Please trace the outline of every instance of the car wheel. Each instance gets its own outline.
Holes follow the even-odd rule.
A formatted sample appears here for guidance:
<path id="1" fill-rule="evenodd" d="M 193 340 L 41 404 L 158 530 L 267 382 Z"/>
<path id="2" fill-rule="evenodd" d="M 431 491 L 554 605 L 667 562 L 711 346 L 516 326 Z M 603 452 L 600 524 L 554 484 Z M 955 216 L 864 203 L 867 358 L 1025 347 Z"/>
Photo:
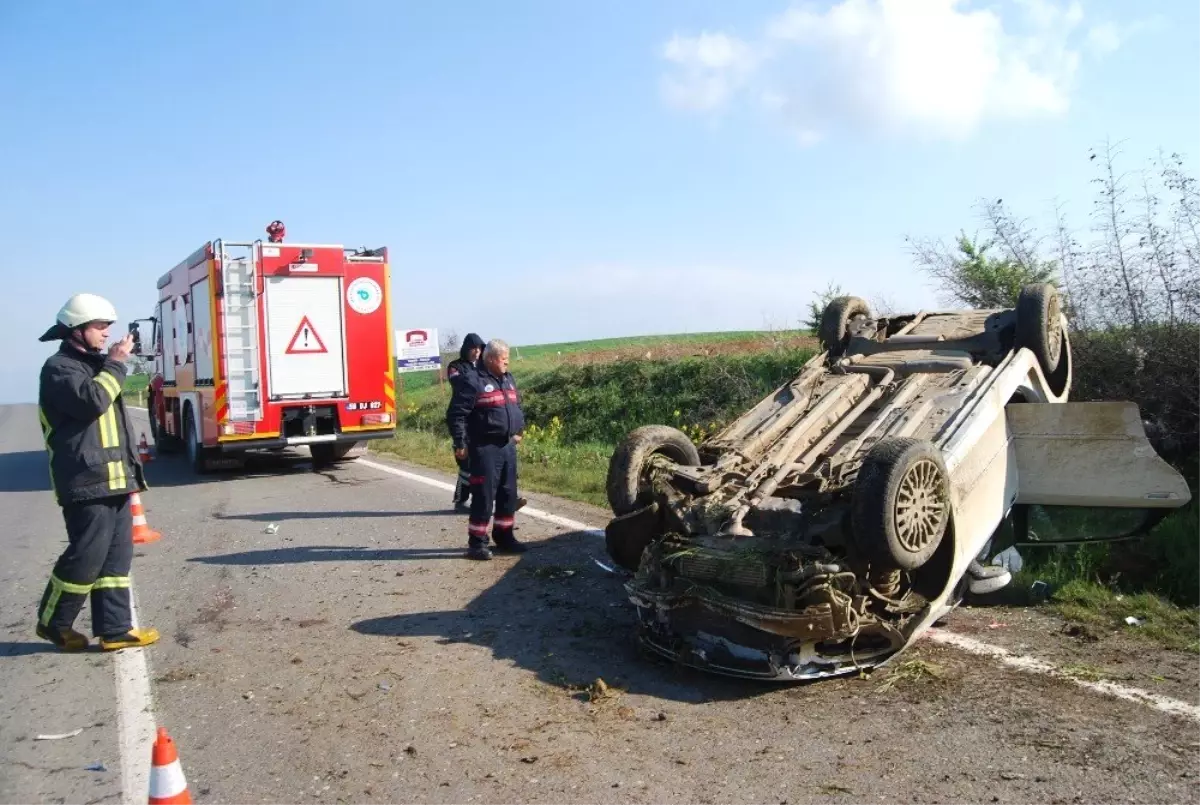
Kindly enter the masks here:
<path id="1" fill-rule="evenodd" d="M 1061 306 L 1059 293 L 1052 284 L 1032 284 L 1022 287 L 1016 307 L 1016 346 L 1030 349 L 1034 354 L 1044 374 L 1049 377 L 1055 373 L 1062 358 L 1064 337 L 1061 321 Z"/>
<path id="2" fill-rule="evenodd" d="M 941 543 L 949 524 L 950 506 L 948 474 L 940 452 L 931 442 L 913 438 L 894 438 L 881 441 L 869 451 L 858 473 L 853 499 L 852 524 L 854 541 L 866 558 L 874 564 L 904 570 L 916 570 L 931 558 Z"/>
<path id="3" fill-rule="evenodd" d="M 845 346 L 851 321 L 857 316 L 871 317 L 871 312 L 868 303 L 860 298 L 851 296 L 843 296 L 834 299 L 828 303 L 821 317 L 818 334 L 822 348 L 834 356 L 840 355 Z"/>
<path id="4" fill-rule="evenodd" d="M 611 457 L 606 482 L 607 497 L 614 514 L 622 516 L 651 503 L 650 473 L 652 456 L 660 455 L 679 465 L 690 466 L 700 466 L 699 452 L 688 436 L 676 428 L 662 425 L 649 425 L 634 430 L 618 446 Z"/>

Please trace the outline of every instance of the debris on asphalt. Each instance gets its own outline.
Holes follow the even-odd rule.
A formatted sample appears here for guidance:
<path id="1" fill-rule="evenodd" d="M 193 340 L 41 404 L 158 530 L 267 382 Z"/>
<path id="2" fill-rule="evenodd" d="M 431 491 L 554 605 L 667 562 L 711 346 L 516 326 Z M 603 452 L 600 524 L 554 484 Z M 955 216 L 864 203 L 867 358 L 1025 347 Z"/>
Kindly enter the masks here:
<path id="1" fill-rule="evenodd" d="M 85 770 L 89 771 L 100 772 L 106 772 L 107 768 L 103 762 L 98 762 L 85 767 Z"/>
<path id="2" fill-rule="evenodd" d="M 37 741 L 52 741 L 65 739 L 77 736 L 82 733 L 83 728 L 79 728 L 70 732 L 57 734 L 45 734 L 37 735 L 34 740 Z"/>
<path id="3" fill-rule="evenodd" d="M 606 571 L 611 574 L 617 574 L 616 569 L 593 557 L 595 564 Z"/>
<path id="4" fill-rule="evenodd" d="M 255 695 L 252 691 L 250 691 L 243 694 L 243 698 L 248 701 L 253 700 Z"/>
<path id="5" fill-rule="evenodd" d="M 264 529 L 263 533 L 270 534 L 274 534 L 278 533 L 279 529 L 278 525 L 275 523 L 269 523 Z"/>

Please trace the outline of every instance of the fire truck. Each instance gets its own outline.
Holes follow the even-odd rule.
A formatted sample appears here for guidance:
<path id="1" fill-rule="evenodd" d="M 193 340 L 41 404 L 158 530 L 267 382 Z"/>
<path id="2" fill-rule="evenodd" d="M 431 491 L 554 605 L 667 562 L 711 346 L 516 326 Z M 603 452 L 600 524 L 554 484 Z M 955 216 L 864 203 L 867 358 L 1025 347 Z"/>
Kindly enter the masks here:
<path id="1" fill-rule="evenodd" d="M 344 461 L 353 448 L 366 441 L 395 435 L 395 367 L 387 248 L 349 250 L 340 245 L 284 243 L 281 222 L 268 226 L 269 241 L 235 242 L 218 239 L 209 241 L 157 280 L 158 302 L 154 316 L 131 323 L 136 354 L 154 362 L 148 401 L 152 434 L 161 452 L 182 451 L 199 474 L 224 460 L 243 458 L 247 451 L 308 446 L 315 463 Z M 147 322 L 153 327 L 150 350 L 143 344 L 139 324 Z"/>

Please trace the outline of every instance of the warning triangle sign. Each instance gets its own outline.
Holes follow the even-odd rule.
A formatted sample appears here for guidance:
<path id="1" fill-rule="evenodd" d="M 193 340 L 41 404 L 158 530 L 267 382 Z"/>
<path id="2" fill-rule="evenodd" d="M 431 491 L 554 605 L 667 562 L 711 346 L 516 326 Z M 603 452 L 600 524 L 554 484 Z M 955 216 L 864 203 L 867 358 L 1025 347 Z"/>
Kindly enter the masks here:
<path id="1" fill-rule="evenodd" d="M 326 347 L 307 316 L 303 316 L 301 321 L 286 350 L 286 354 L 316 354 L 327 353 Z"/>

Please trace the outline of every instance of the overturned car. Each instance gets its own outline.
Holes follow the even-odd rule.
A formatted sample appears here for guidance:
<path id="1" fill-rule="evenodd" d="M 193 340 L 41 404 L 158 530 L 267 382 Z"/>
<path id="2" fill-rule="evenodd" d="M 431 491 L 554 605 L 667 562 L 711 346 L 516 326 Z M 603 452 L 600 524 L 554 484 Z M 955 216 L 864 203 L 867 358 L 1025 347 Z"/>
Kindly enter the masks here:
<path id="1" fill-rule="evenodd" d="M 1012 580 L 1006 569 L 981 563 L 1002 533 L 1015 543 L 1136 537 L 1191 499 L 1187 483 L 1152 448 L 1132 403 L 1067 403 L 1073 376 L 1071 347 L 1057 292 L 1050 284 L 1025 287 L 1015 309 L 950 311 L 876 317 L 858 297 L 835 298 L 823 313 L 819 334 L 822 349 L 794 378 L 698 447 L 675 428 L 652 424 L 631 432 L 611 457 L 606 491 L 615 516 L 605 529 L 608 554 L 634 575 L 625 587 L 638 613 L 642 645 L 681 663 L 731 675 L 782 680 L 821 678 L 877 666 L 896 655 L 962 600 L 965 592 L 992 593 Z"/>

